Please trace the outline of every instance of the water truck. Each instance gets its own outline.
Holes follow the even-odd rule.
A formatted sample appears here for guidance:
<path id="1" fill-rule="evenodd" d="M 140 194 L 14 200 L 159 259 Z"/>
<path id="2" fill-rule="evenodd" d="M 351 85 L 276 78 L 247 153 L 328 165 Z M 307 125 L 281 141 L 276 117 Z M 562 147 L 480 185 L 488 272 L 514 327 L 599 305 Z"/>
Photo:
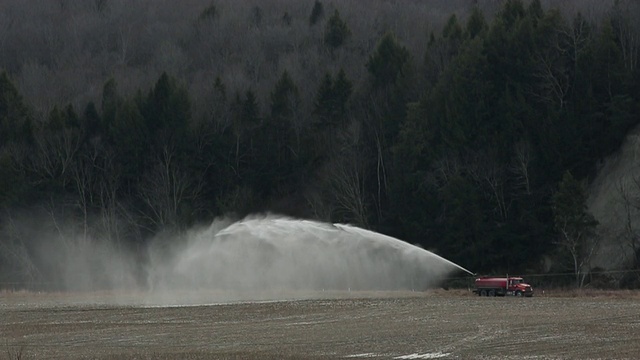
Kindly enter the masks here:
<path id="1" fill-rule="evenodd" d="M 533 297 L 533 288 L 528 284 L 524 282 L 523 278 L 519 277 L 508 277 L 480 277 L 475 280 L 475 288 L 473 292 L 480 296 L 502 296 Z"/>

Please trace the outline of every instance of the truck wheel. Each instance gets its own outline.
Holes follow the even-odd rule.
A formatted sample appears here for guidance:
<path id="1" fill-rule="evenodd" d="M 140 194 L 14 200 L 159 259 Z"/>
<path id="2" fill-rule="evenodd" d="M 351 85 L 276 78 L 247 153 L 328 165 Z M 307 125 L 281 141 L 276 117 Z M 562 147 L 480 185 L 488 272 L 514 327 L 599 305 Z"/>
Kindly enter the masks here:
<path id="1" fill-rule="evenodd" d="M 486 290 L 481 290 L 480 295 L 481 296 L 487 296 L 487 294 Z"/>
<path id="2" fill-rule="evenodd" d="M 515 297 L 522 297 L 523 295 L 521 291 L 516 291 L 515 295 L 517 296 Z"/>
<path id="3" fill-rule="evenodd" d="M 496 295 L 495 290 L 490 290 L 488 294 L 488 296 L 493 297 L 497 296 Z"/>

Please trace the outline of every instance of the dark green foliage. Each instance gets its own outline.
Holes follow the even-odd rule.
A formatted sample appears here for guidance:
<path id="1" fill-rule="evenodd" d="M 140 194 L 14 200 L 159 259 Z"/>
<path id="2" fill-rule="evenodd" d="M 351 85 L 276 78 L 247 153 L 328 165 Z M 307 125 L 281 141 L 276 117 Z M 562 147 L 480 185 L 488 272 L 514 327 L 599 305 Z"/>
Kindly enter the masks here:
<path id="1" fill-rule="evenodd" d="M 338 119 L 345 119 L 347 112 L 347 106 L 353 90 L 353 86 L 351 81 L 346 77 L 346 74 L 342 68 L 339 72 L 333 85 L 333 90 L 335 99 L 334 106 L 334 113 Z"/>
<path id="2" fill-rule="evenodd" d="M 522 0 L 507 0 L 504 4 L 496 20 L 502 22 L 507 30 L 514 29 L 519 20 L 525 17 L 525 9 Z"/>
<path id="3" fill-rule="evenodd" d="M 285 196 L 292 191 L 296 182 L 296 171 L 299 165 L 298 155 L 300 146 L 297 142 L 294 127 L 300 102 L 299 91 L 289 74 L 285 71 L 275 86 L 271 94 L 271 115 L 265 119 L 258 132 L 256 139 L 257 152 L 256 153 L 259 169 L 256 175 L 256 184 L 253 189 L 258 190 L 260 195 L 267 198 L 280 197 Z"/>
<path id="4" fill-rule="evenodd" d="M 300 103 L 299 91 L 293 82 L 287 71 L 285 71 L 275 87 L 271 95 L 271 117 L 282 121 L 285 119 L 290 121 Z"/>
<path id="5" fill-rule="evenodd" d="M 541 19 L 544 15 L 544 11 L 541 4 L 540 0 L 532 0 L 529 4 L 528 8 L 527 9 L 527 13 L 529 17 L 535 20 L 537 20 Z"/>
<path id="6" fill-rule="evenodd" d="M 244 126 L 248 128 L 254 128 L 259 125 L 260 119 L 260 112 L 258 103 L 255 94 L 252 90 L 248 90 L 245 94 L 245 100 L 242 104 L 241 113 L 241 121 Z"/>
<path id="7" fill-rule="evenodd" d="M 161 147 L 167 144 L 175 144 L 179 146 L 184 146 L 186 138 L 188 125 L 191 117 L 189 96 L 187 90 L 183 87 L 177 84 L 176 80 L 165 73 L 163 73 L 147 97 L 142 106 L 142 114 L 145 119 L 146 127 L 149 130 L 152 137 L 152 141 L 156 146 Z"/>
<path id="8" fill-rule="evenodd" d="M 113 78 L 108 80 L 103 87 L 102 99 L 101 104 L 103 127 L 108 133 L 114 125 L 115 119 L 118 114 L 118 111 L 121 105 L 122 100 L 120 98 L 117 92 L 117 86 L 116 82 Z"/>
<path id="9" fill-rule="evenodd" d="M 596 223 L 592 216 L 587 213 L 587 195 L 585 187 L 567 171 L 563 175 L 562 180 L 552 198 L 555 223 L 556 228 L 567 231 L 572 235 L 576 236 L 586 231 L 589 232 L 595 227 Z"/>
<path id="10" fill-rule="evenodd" d="M 216 77 L 214 85 L 214 90 L 217 96 L 221 102 L 226 102 L 227 100 L 226 88 L 224 84 L 222 82 L 220 78 L 221 77 Z"/>
<path id="11" fill-rule="evenodd" d="M 370 56 L 366 65 L 369 72 L 372 76 L 373 80 L 375 86 L 384 87 L 397 84 L 401 77 L 405 76 L 411 61 L 411 57 L 409 52 L 404 46 L 400 45 L 395 37 L 392 33 L 386 33 L 379 42 L 374 53 Z"/>
<path id="12" fill-rule="evenodd" d="M 264 16 L 262 8 L 258 6 L 256 6 L 252 9 L 252 13 L 251 20 L 253 25 L 259 27 L 261 24 Z"/>
<path id="13" fill-rule="evenodd" d="M 22 98 L 13 84 L 5 71 L 0 74 L 0 148 L 9 142 L 14 141 L 20 141 L 30 136 L 30 118 L 29 111 Z"/>
<path id="14" fill-rule="evenodd" d="M 462 38 L 462 29 L 458 22 L 455 14 L 450 17 L 445 26 L 442 33 L 443 38 L 456 39 L 458 40 Z"/>
<path id="15" fill-rule="evenodd" d="M 315 0 L 309 19 L 309 22 L 311 26 L 315 25 L 318 21 L 322 19 L 324 15 L 324 11 L 323 4 L 319 0 Z"/>
<path id="16" fill-rule="evenodd" d="M 468 19 L 465 29 L 465 37 L 472 39 L 479 35 L 486 29 L 487 25 L 484 16 L 481 11 L 478 7 L 474 7 L 471 14 Z"/>
<path id="17" fill-rule="evenodd" d="M 101 127 L 101 119 L 99 114 L 94 103 L 90 101 L 85 108 L 83 116 L 82 124 L 84 128 L 84 131 L 89 137 L 97 135 L 102 133 L 103 129 Z"/>
<path id="18" fill-rule="evenodd" d="M 598 224 L 591 214 L 587 211 L 587 193 L 584 185 L 578 181 L 567 170 L 564 174 L 556 192 L 553 194 L 552 203 L 555 229 L 559 232 L 557 242 L 561 251 L 565 251 L 568 255 L 569 260 L 576 277 L 576 286 L 580 287 L 585 279 L 582 275 L 582 268 L 591 256 L 594 246 L 592 241 Z"/>
<path id="19" fill-rule="evenodd" d="M 32 198 L 29 183 L 29 179 L 25 179 L 25 175 L 21 170 L 20 158 L 12 154 L 12 150 L 24 149 L 28 152 L 28 146 L 33 142 L 33 132 L 29 109 L 25 105 L 21 96 L 9 78 L 6 72 L 1 72 L 0 77 L 0 207 L 25 205 Z"/>
<path id="20" fill-rule="evenodd" d="M 317 92 L 314 104 L 314 114 L 318 116 L 319 120 L 317 125 L 322 128 L 332 127 L 334 128 L 342 126 L 346 120 L 348 103 L 352 92 L 353 85 L 347 78 L 345 72 L 341 69 L 338 74 L 335 81 L 334 81 L 330 73 L 325 75 Z"/>
<path id="21" fill-rule="evenodd" d="M 213 20 L 218 16 L 218 12 L 216 6 L 213 4 L 211 4 L 202 11 L 199 17 L 200 20 Z"/>
<path id="22" fill-rule="evenodd" d="M 150 132 L 146 125 L 145 120 L 138 106 L 131 100 L 127 100 L 122 105 L 110 131 L 110 137 L 117 155 L 118 165 L 122 174 L 123 185 L 126 191 L 134 191 L 135 185 L 147 167 L 146 161 L 151 158 L 152 154 L 150 153 L 151 147 L 150 143 L 154 142 L 154 139 L 150 137 Z"/>
<path id="23" fill-rule="evenodd" d="M 333 107 L 334 100 L 333 85 L 333 81 L 332 77 L 330 73 L 326 73 L 324 77 L 316 94 L 314 105 L 314 114 L 318 115 L 321 119 L 330 118 Z"/>
<path id="24" fill-rule="evenodd" d="M 285 12 L 282 18 L 282 22 L 284 26 L 291 26 L 293 19 L 291 15 L 287 12 Z"/>
<path id="25" fill-rule="evenodd" d="M 335 49 L 343 45 L 351 34 L 351 32 L 346 23 L 341 18 L 338 10 L 336 9 L 333 15 L 329 19 L 326 25 L 324 36 L 324 43 L 332 49 Z"/>

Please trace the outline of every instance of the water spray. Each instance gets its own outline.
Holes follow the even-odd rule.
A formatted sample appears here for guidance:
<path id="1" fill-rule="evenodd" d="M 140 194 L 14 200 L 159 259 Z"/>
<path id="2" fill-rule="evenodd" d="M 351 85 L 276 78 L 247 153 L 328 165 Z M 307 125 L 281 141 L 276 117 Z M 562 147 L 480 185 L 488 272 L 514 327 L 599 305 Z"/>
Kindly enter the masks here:
<path id="1" fill-rule="evenodd" d="M 372 231 L 349 225 L 327 223 L 270 216 L 248 218 L 222 227 L 215 224 L 208 229 L 192 234 L 188 245 L 168 259 L 158 259 L 149 272 L 149 285 L 153 292 L 173 296 L 172 302 L 181 301 L 188 293 L 201 292 L 233 299 L 277 299 L 304 296 L 309 297 L 322 296 L 323 291 L 371 291 L 424 290 L 435 287 L 454 271 L 461 270 L 474 276 L 470 271 L 438 255 L 395 238 Z"/>

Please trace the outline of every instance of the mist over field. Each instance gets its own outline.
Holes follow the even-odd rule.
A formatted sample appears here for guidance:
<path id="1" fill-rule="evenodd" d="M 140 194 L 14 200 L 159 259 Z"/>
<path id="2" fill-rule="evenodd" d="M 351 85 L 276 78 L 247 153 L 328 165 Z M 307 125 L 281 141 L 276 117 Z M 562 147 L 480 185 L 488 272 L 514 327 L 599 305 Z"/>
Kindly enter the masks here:
<path id="1" fill-rule="evenodd" d="M 112 242 L 84 238 L 67 226 L 65 232 L 55 234 L 29 226 L 29 231 L 23 234 L 39 244 L 34 250 L 34 255 L 28 258 L 47 282 L 33 284 L 34 289 L 61 290 L 71 292 L 100 292 L 117 295 L 138 294 L 126 301 L 158 305 L 171 305 L 218 302 L 222 301 L 327 297 L 330 292 L 367 291 L 421 291 L 438 286 L 450 273 L 466 270 L 437 255 L 394 238 L 348 225 L 324 223 L 272 215 L 250 216 L 235 222 L 229 219 L 217 219 L 209 226 L 189 230 L 182 234 L 159 236 L 148 244 L 143 252 L 114 247 Z"/>
<path id="2" fill-rule="evenodd" d="M 324 296 L 323 291 L 383 291 L 398 290 L 421 291 L 438 286 L 447 276 L 455 271 L 467 271 L 432 253 L 401 241 L 377 233 L 346 225 L 325 223 L 272 216 L 246 218 L 225 227 L 223 222 L 216 222 L 207 229 L 191 232 L 187 236 L 187 244 L 170 252 L 170 258 L 152 257 L 148 271 L 150 292 L 164 301 L 181 302 L 181 297 L 198 290 L 216 292 L 224 298 L 246 299 L 295 297 L 301 295 L 311 297 Z"/>

